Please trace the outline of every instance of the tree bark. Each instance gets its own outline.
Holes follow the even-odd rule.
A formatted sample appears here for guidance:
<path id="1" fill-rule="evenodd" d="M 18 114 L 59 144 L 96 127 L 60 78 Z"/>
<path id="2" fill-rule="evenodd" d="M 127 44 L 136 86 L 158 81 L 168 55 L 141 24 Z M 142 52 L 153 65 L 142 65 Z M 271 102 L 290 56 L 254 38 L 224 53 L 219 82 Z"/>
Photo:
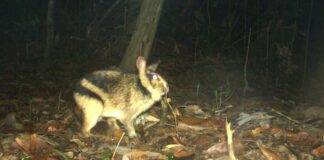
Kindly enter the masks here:
<path id="1" fill-rule="evenodd" d="M 47 69 L 49 65 L 50 55 L 53 47 L 54 37 L 53 15 L 54 11 L 54 0 L 48 0 L 48 4 L 47 21 L 47 25 L 46 46 L 43 58 L 43 70 L 45 70 Z"/>
<path id="2" fill-rule="evenodd" d="M 141 5 L 143 1 L 144 0 L 127 0 L 126 8 L 125 13 L 126 11 L 125 24 L 124 22 L 125 28 L 125 33 L 128 35 L 132 35 L 134 32 L 136 26 L 137 20 L 140 10 Z"/>
<path id="3" fill-rule="evenodd" d="M 126 52 L 120 65 L 121 68 L 126 71 L 131 72 L 135 72 L 136 68 L 135 66 L 136 58 L 140 55 L 146 58 L 147 59 L 149 55 L 156 32 L 156 31 L 161 13 L 164 0 L 143 0 L 138 18 L 136 25 L 136 27 L 129 44 L 126 50 Z"/>

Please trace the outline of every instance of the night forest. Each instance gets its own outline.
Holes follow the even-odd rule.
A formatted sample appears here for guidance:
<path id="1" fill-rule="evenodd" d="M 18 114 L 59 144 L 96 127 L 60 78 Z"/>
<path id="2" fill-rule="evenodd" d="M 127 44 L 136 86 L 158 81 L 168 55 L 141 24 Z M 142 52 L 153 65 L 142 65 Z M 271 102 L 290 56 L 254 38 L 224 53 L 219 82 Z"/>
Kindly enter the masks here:
<path id="1" fill-rule="evenodd" d="M 286 159 L 317 160 L 324 158 L 324 18 L 324 1 L 319 0 L 63 0 L 1 0 L 0 8 L 0 160 L 23 159 L 41 160 L 46 159 L 76 159 L 80 160 L 95 159 L 175 159 L 214 159 L 265 160 L 269 159 L 282 160 Z"/>

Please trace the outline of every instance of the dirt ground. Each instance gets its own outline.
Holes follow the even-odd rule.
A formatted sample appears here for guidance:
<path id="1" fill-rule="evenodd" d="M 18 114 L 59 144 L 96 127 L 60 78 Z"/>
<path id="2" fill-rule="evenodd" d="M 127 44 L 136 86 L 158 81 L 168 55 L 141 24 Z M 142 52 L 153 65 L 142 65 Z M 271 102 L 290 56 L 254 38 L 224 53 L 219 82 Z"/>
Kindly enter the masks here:
<path id="1" fill-rule="evenodd" d="M 124 133 L 124 129 L 114 131 L 101 122 L 92 130 L 95 136 L 86 139 L 80 132 L 80 123 L 72 112 L 75 105 L 72 98 L 72 87 L 82 74 L 73 72 L 75 65 L 65 65 L 64 69 L 58 70 L 50 74 L 60 77 L 50 79 L 34 74 L 19 75 L 7 74 L 0 78 L 0 159 L 6 160 L 23 159 L 32 159 L 36 160 L 49 159 L 76 159 L 80 160 L 95 159 L 211 159 L 223 160 L 229 159 L 228 141 L 229 137 L 226 132 L 226 122 L 231 124 L 230 128 L 234 131 L 232 144 L 236 158 L 242 160 L 264 160 L 268 159 L 279 160 L 314 160 L 324 159 L 324 113 L 323 102 L 316 103 L 304 100 L 296 101 L 293 96 L 289 97 L 264 92 L 265 88 L 259 88 L 255 85 L 250 85 L 245 96 L 243 96 L 243 87 L 242 72 L 238 69 L 225 67 L 214 59 L 206 59 L 197 67 L 189 63 L 178 64 L 177 59 L 162 60 L 160 72 L 169 83 L 170 87 L 169 101 L 164 103 L 168 108 L 166 117 L 161 117 L 163 111 L 160 103 L 155 104 L 149 111 L 139 117 L 136 122 L 137 131 L 140 135 L 138 143 L 134 144 Z"/>

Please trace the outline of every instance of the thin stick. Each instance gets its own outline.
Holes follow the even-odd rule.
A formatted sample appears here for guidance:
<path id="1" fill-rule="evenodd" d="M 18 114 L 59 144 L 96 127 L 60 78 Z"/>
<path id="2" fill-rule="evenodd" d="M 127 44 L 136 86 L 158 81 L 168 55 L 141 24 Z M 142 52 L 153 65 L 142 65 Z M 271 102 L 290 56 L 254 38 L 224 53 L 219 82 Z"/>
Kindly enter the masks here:
<path id="1" fill-rule="evenodd" d="M 242 37 L 244 37 L 243 41 L 244 39 L 243 43 L 244 47 L 246 44 L 246 40 L 245 36 L 246 38 L 247 26 L 247 0 L 245 0 L 244 3 L 244 36 Z"/>
<path id="2" fill-rule="evenodd" d="M 126 31 L 127 23 L 127 19 L 128 9 L 126 5 L 125 4 L 124 11 L 124 31 Z"/>
<path id="3" fill-rule="evenodd" d="M 233 135 L 234 131 L 232 130 L 231 129 L 231 123 L 228 123 L 227 118 L 226 120 L 226 129 L 227 139 L 228 149 L 230 160 L 236 160 L 235 153 L 234 154 L 233 139 Z"/>
<path id="4" fill-rule="evenodd" d="M 173 115 L 175 123 L 176 131 L 177 136 L 179 136 L 178 132 L 179 133 L 178 127 L 177 114 L 176 116 L 175 112 L 172 107 L 170 103 L 169 104 L 169 100 L 165 100 L 166 104 L 168 104 L 169 108 L 170 108 L 171 112 Z"/>
<path id="5" fill-rule="evenodd" d="M 302 88 L 304 89 L 305 85 L 305 81 L 307 74 L 306 76 L 307 72 L 308 60 L 308 55 L 309 41 L 309 37 L 310 31 L 311 21 L 313 6 L 313 0 L 311 0 L 309 15 L 308 20 L 307 30 L 306 41 L 305 48 L 304 63 L 304 68 L 303 75 Z"/>
<path id="6" fill-rule="evenodd" d="M 266 84 L 268 84 L 269 74 L 269 52 L 270 40 L 269 35 L 270 29 L 272 22 L 270 21 L 267 28 L 267 40 L 266 44 L 267 42 L 266 47 Z"/>
<path id="7" fill-rule="evenodd" d="M 230 48 L 243 40 L 245 40 L 245 38 L 248 38 L 246 37 L 250 35 L 244 35 L 244 36 L 238 39 L 225 48 L 225 49 Z M 257 34 L 261 32 L 263 32 L 267 30 L 267 28 L 262 28 L 259 30 L 255 31 L 251 33 L 251 36 Z"/>
<path id="8" fill-rule="evenodd" d="M 100 26 L 103 21 L 111 12 L 121 1 L 122 0 L 117 0 L 104 14 L 100 19 L 101 20 L 97 21 L 99 19 L 96 19 L 90 23 L 88 27 L 87 28 L 87 33 L 88 35 L 99 26 Z"/>
<path id="9" fill-rule="evenodd" d="M 114 159 L 117 149 L 119 146 L 121 142 L 121 141 L 123 138 L 125 134 L 125 132 L 123 132 L 123 133 L 117 144 L 117 145 L 114 151 L 111 159 L 114 160 Z"/>
<path id="10" fill-rule="evenodd" d="M 110 13 L 121 1 L 122 0 L 117 0 L 105 13 L 101 18 L 98 23 L 98 27 L 102 22 Z"/>
<path id="11" fill-rule="evenodd" d="M 208 33 L 207 31 L 208 35 L 208 40 L 209 42 L 210 34 L 211 22 L 210 9 L 209 4 L 209 0 L 207 0 L 207 6 L 206 4 L 207 9 L 208 21 Z"/>
<path id="12" fill-rule="evenodd" d="M 298 124 L 300 124 L 302 123 L 290 117 L 285 115 L 282 113 L 278 111 L 273 108 L 272 107 L 272 111 L 276 113 L 281 116 L 282 116 L 291 121 Z"/>
<path id="13" fill-rule="evenodd" d="M 62 101 L 62 97 L 61 99 L 62 94 L 61 90 L 60 90 L 58 98 L 58 101 L 57 110 L 60 110 L 61 103 Z"/>
<path id="14" fill-rule="evenodd" d="M 250 42 L 251 38 L 251 29 L 250 27 L 249 34 L 248 43 L 247 48 L 245 61 L 244 68 L 244 80 L 245 84 L 243 92 L 243 93 L 245 97 L 246 93 L 248 87 L 247 72 L 247 67 L 249 55 Z"/>

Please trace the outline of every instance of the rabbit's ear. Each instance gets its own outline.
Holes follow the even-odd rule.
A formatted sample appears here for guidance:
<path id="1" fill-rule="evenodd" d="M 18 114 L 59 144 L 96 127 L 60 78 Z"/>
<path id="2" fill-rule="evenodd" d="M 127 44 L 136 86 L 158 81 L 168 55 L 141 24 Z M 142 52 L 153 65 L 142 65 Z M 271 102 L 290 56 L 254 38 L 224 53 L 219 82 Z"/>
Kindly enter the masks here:
<path id="1" fill-rule="evenodd" d="M 158 61 L 152 64 L 147 67 L 147 71 L 152 73 L 156 71 L 160 62 L 160 60 L 158 60 Z"/>
<path id="2" fill-rule="evenodd" d="M 139 72 L 145 72 L 146 65 L 146 61 L 144 57 L 140 56 L 137 58 L 136 65 Z"/>

